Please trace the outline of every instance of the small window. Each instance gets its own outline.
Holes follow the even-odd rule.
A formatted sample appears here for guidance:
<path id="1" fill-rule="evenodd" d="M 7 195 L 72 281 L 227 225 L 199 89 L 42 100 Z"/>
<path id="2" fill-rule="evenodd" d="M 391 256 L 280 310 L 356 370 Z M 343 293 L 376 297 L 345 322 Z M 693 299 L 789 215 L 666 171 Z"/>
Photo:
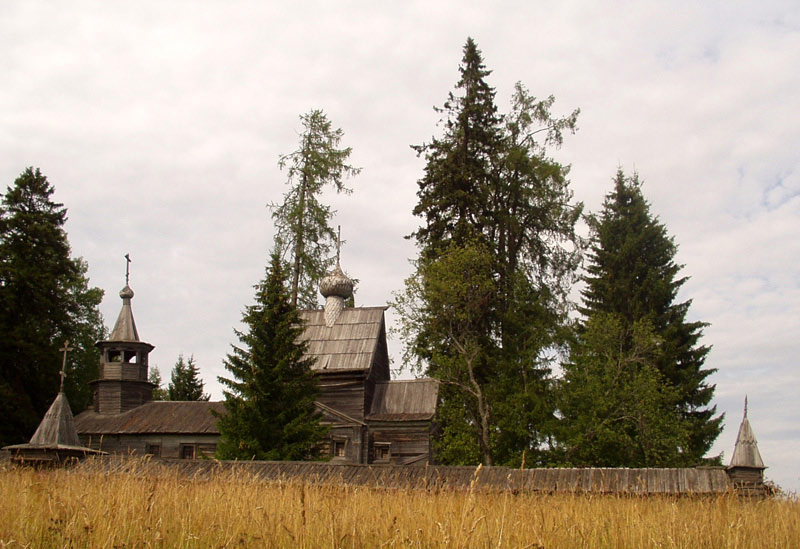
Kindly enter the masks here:
<path id="1" fill-rule="evenodd" d="M 332 447 L 332 457 L 345 457 L 346 441 L 344 440 L 334 440 Z"/>
<path id="2" fill-rule="evenodd" d="M 158 444 L 146 444 L 146 446 L 145 453 L 154 457 L 159 457 L 160 455 L 160 445 Z"/>
<path id="3" fill-rule="evenodd" d="M 125 351 L 124 354 L 124 362 L 127 363 L 132 364 L 136 364 L 137 362 L 137 353 L 134 351 Z"/>
<path id="4" fill-rule="evenodd" d="M 122 356 L 121 351 L 117 350 L 109 350 L 107 353 L 107 362 L 121 362 L 122 360 Z"/>
<path id="5" fill-rule="evenodd" d="M 181 445 L 180 454 L 182 459 L 195 459 L 195 445 Z"/>
<path id="6" fill-rule="evenodd" d="M 386 462 L 390 461 L 391 455 L 391 443 L 375 443 L 374 448 L 375 462 Z"/>

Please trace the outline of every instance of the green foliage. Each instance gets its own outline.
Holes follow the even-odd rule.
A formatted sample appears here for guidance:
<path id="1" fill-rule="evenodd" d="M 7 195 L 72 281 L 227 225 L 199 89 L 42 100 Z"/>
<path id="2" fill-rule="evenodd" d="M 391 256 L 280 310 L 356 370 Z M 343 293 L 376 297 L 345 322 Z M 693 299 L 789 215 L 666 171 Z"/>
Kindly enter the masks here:
<path id="1" fill-rule="evenodd" d="M 478 442 L 478 450 L 482 463 L 492 464 L 490 433 L 490 411 L 486 391 L 486 376 L 492 373 L 486 359 L 490 348 L 487 310 L 496 291 L 492 270 L 492 259 L 488 250 L 480 244 L 468 244 L 461 248 L 452 243 L 437 259 L 421 260 L 418 272 L 418 281 L 408 288 L 414 288 L 416 302 L 425 304 L 421 307 L 405 311 L 420 331 L 437 340 L 428 339 L 429 366 L 426 373 L 442 381 L 448 388 L 443 390 L 440 418 L 446 426 L 440 459 L 462 461 L 457 452 L 465 451 L 465 457 L 474 454 L 474 450 L 465 446 L 465 429 L 472 434 L 471 440 Z"/>
<path id="2" fill-rule="evenodd" d="M 54 189 L 38 169 L 28 168 L 7 188 L 0 207 L 0 366 L 0 445 L 27 441 L 59 390 L 62 356 L 59 350 L 67 339 L 74 350 L 67 355 L 67 375 L 64 389 L 74 413 L 78 413 L 87 407 L 91 398 L 88 381 L 97 377 L 99 353 L 93 344 L 105 335 L 99 308 L 103 291 L 89 286 L 86 263 L 79 258 L 70 258 L 70 248 L 64 226 L 68 215 L 64 206 L 51 200 Z"/>
<path id="3" fill-rule="evenodd" d="M 699 344 L 705 322 L 688 322 L 686 318 L 691 301 L 676 303 L 677 293 L 687 278 L 678 276 L 682 266 L 674 262 L 677 248 L 664 225 L 651 215 L 647 201 L 643 197 L 638 176 L 628 177 L 619 169 L 614 181 L 614 190 L 607 196 L 601 214 L 592 221 L 593 230 L 582 312 L 589 319 L 597 313 L 614 313 L 628 330 L 639 321 L 647 321 L 661 341 L 660 354 L 655 364 L 664 381 L 675 393 L 674 405 L 688 426 L 689 438 L 683 452 L 688 464 L 700 463 L 720 432 L 722 416 L 716 416 L 716 406 L 708 406 L 713 396 L 714 386 L 707 383 L 706 378 L 716 370 L 702 368 L 710 347 Z"/>
<path id="4" fill-rule="evenodd" d="M 182 353 L 173 368 L 171 375 L 171 380 L 168 386 L 168 392 L 169 400 L 174 401 L 209 401 L 210 395 L 203 393 L 204 384 L 199 376 L 199 369 L 196 365 L 192 355 L 185 361 Z"/>
<path id="5" fill-rule="evenodd" d="M 155 386 L 153 390 L 152 397 L 152 401 L 163 401 L 170 400 L 168 390 L 162 386 L 162 379 L 159 368 L 152 364 L 149 369 L 148 381 Z"/>
<path id="6" fill-rule="evenodd" d="M 664 381 L 656 366 L 662 354 L 662 342 L 647 319 L 628 325 L 618 315 L 611 313 L 596 313 L 588 321 L 573 348 L 570 361 L 564 365 L 564 376 L 561 383 L 559 409 L 562 415 L 560 439 L 564 446 L 563 463 L 570 466 L 623 467 L 674 467 L 687 465 L 683 452 L 688 440 L 688 426 L 675 407 L 676 390 Z"/>
<path id="7" fill-rule="evenodd" d="M 579 264 L 582 243 L 573 230 L 583 207 L 573 203 L 566 176 L 568 170 L 547 156 L 547 146 L 560 146 L 565 131 L 575 131 L 578 110 L 563 118 L 554 118 L 550 112 L 554 99 L 537 100 L 520 84 L 516 85 L 509 114 L 500 115 L 494 103 L 495 92 L 484 80 L 490 74 L 473 39 L 467 39 L 455 93 L 450 93 L 443 107 L 443 135 L 413 148 L 426 159 L 425 173 L 418 183 L 418 201 L 413 213 L 423 219 L 423 224 L 413 235 L 420 249 L 416 273 L 406 281 L 405 289 L 395 297 L 402 324 L 400 331 L 406 345 L 406 359 L 422 372 L 437 378 L 466 367 L 465 356 L 453 338 L 455 332 L 440 323 L 430 311 L 431 304 L 454 299 L 450 312 L 470 317 L 476 333 L 473 365 L 476 381 L 442 390 L 442 441 L 457 440 L 464 451 L 440 453 L 439 459 L 449 464 L 470 464 L 478 454 L 484 463 L 520 464 L 525 451 L 529 465 L 543 463 L 554 411 L 550 370 L 555 348 L 565 342 L 569 291 Z M 429 265 L 458 249 L 470 254 L 478 249 L 492 290 L 484 302 L 460 309 L 465 304 L 445 285 L 434 280 L 447 274 Z M 469 405 L 478 384 L 486 412 Z M 488 418 L 488 430 L 480 424 Z"/>
<path id="8" fill-rule="evenodd" d="M 291 305 L 281 261 L 277 249 L 272 255 L 271 264 L 264 281 L 256 285 L 256 303 L 246 309 L 242 319 L 247 327 L 246 332 L 235 331 L 242 346 L 233 345 L 224 366 L 232 374 L 232 378 L 217 378 L 228 389 L 224 391 L 226 413 L 219 417 L 220 440 L 216 456 L 221 459 L 296 460 L 306 459 L 313 455 L 326 430 L 320 423 L 320 415 L 315 406 L 318 389 L 311 367 L 311 360 L 305 356 L 306 344 L 298 342 L 302 329 L 298 311 Z"/>
<path id="9" fill-rule="evenodd" d="M 336 241 L 336 236 L 330 224 L 334 211 L 319 201 L 319 196 L 326 186 L 332 186 L 336 192 L 352 193 L 344 184 L 344 180 L 359 173 L 360 169 L 347 164 L 352 148 L 338 148 L 344 133 L 339 129 L 335 129 L 322 110 L 315 109 L 300 117 L 304 130 L 301 135 L 298 149 L 280 158 L 279 165 L 281 169 L 288 168 L 288 182 L 290 189 L 284 196 L 283 204 L 270 204 L 277 232 L 276 247 L 283 256 L 289 255 L 288 270 L 291 274 L 291 303 L 306 308 L 315 308 L 318 302 L 316 285 L 325 274 L 330 264 L 331 250 Z"/>

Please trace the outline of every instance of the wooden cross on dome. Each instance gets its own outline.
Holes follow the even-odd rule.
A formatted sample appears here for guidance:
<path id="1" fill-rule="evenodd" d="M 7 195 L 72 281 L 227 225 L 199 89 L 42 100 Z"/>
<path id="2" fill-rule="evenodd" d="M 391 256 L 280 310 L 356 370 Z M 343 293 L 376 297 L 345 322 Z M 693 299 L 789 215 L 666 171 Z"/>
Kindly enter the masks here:
<path id="1" fill-rule="evenodd" d="M 63 348 L 59 349 L 59 351 L 63 352 L 63 356 L 62 367 L 60 373 L 60 377 L 61 379 L 59 392 L 63 392 L 64 381 L 66 377 L 66 364 L 67 352 L 75 349 L 71 347 L 70 348 L 68 340 L 66 340 Z"/>
<path id="2" fill-rule="evenodd" d="M 126 270 L 125 281 L 127 287 L 129 284 L 129 268 L 131 261 L 129 253 L 126 253 L 124 257 L 125 257 L 126 261 Z"/>

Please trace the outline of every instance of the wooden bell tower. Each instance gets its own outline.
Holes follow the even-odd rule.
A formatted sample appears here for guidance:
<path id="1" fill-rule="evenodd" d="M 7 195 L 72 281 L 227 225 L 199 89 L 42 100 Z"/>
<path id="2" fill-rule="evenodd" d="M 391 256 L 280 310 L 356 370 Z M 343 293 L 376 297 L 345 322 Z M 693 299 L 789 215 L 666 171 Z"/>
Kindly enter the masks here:
<path id="1" fill-rule="evenodd" d="M 135 294 L 129 285 L 129 255 L 126 254 L 126 284 L 119 294 L 123 304 L 115 325 L 108 339 L 95 343 L 101 352 L 99 378 L 92 382 L 94 407 L 95 412 L 102 414 L 114 414 L 127 411 L 152 400 L 153 385 L 148 380 L 148 355 L 155 347 L 139 339 L 130 303 Z"/>

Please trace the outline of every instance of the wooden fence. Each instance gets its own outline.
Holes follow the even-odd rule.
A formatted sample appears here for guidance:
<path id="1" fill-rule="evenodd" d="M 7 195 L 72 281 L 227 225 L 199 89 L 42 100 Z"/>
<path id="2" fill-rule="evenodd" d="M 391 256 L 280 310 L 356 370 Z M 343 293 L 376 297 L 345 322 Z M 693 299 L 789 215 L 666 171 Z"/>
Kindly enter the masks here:
<path id="1" fill-rule="evenodd" d="M 332 482 L 386 488 L 412 488 L 432 490 L 467 489 L 510 490 L 516 492 L 624 494 L 635 495 L 693 495 L 720 494 L 730 491 L 733 487 L 723 467 L 673 469 L 659 468 L 634 469 L 618 468 L 565 468 L 513 469 L 502 467 L 477 467 L 364 465 L 348 465 L 313 462 L 285 462 L 147 459 L 107 456 L 85 460 L 77 468 L 84 471 L 101 470 L 106 473 L 115 471 L 146 475 L 158 474 L 160 470 L 175 471 L 190 478 L 207 479 L 223 474 L 241 472 L 266 480 L 283 480 L 300 479 L 312 483 Z"/>

